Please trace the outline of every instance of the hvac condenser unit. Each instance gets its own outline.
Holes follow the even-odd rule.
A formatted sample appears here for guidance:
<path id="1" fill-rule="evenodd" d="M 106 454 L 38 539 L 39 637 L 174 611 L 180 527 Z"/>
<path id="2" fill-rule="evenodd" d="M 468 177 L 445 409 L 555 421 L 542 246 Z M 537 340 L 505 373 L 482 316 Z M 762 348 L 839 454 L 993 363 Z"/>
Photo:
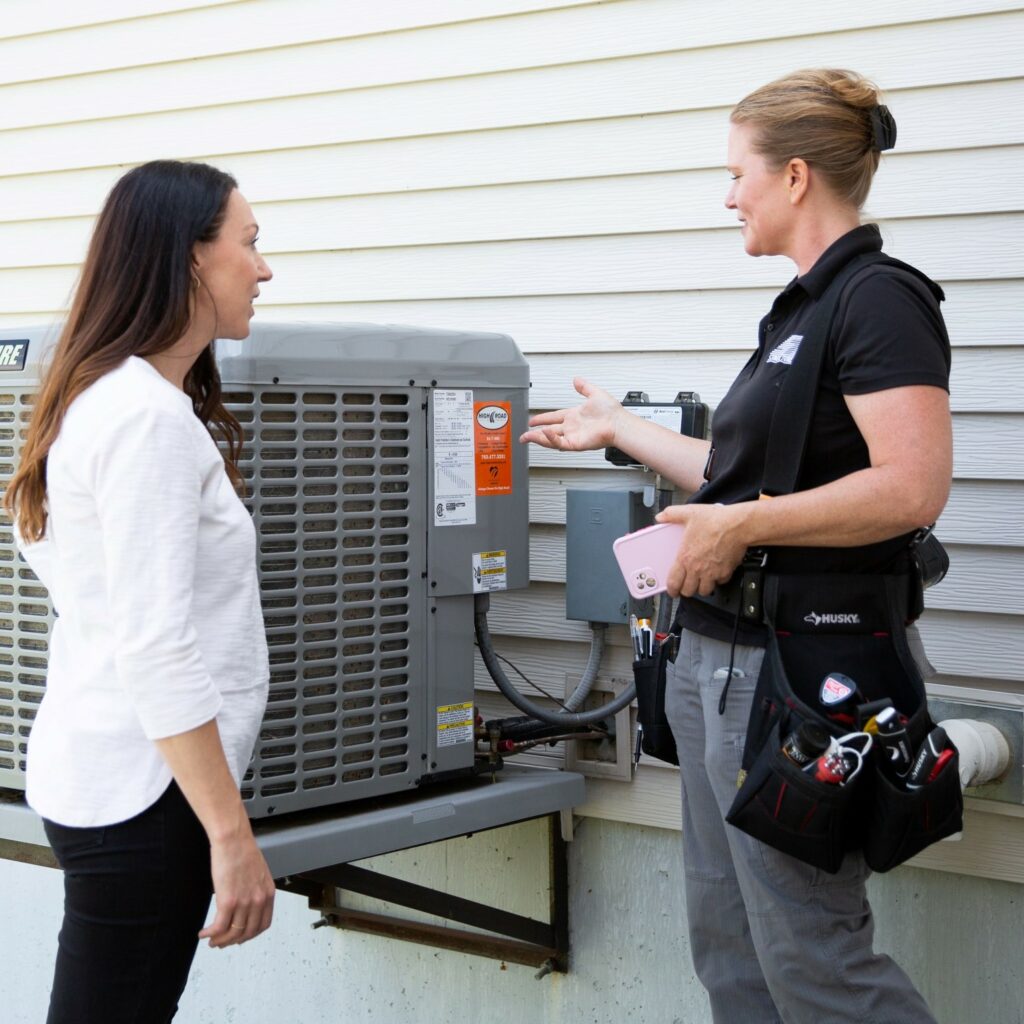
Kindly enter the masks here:
<path id="1" fill-rule="evenodd" d="M 405 790 L 473 768 L 473 595 L 527 586 L 528 578 L 527 454 L 516 440 L 527 424 L 528 366 L 511 339 L 502 335 L 346 324 L 256 326 L 245 342 L 218 342 L 217 352 L 227 403 L 247 432 L 243 468 L 258 536 L 260 578 L 271 666 L 269 705 L 242 792 L 252 817 L 258 818 Z M 6 519 L 0 542 L 0 788 L 23 790 L 26 744 L 36 708 L 43 696 L 52 610 L 47 593 L 18 554 Z M 7 481 L 17 464 L 50 331 L 0 330 L 0 480 Z"/>

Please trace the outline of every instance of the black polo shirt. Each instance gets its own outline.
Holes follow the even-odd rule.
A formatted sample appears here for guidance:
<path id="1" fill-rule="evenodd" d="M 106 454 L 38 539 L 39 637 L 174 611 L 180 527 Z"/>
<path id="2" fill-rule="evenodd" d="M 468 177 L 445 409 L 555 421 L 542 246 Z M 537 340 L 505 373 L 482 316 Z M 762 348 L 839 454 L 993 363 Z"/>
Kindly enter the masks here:
<path id="1" fill-rule="evenodd" d="M 826 352 L 806 452 L 796 490 L 815 488 L 870 466 L 868 448 L 846 406 L 845 397 L 912 385 L 934 385 L 949 391 L 950 345 L 938 303 L 945 297 L 939 287 L 924 276 L 894 266 L 870 265 L 843 290 Z M 768 433 L 780 387 L 802 340 L 801 327 L 807 324 L 830 281 L 849 260 L 861 254 L 881 250 L 881 235 L 876 225 L 862 225 L 834 242 L 806 274 L 789 282 L 760 323 L 758 346 L 715 411 L 712 428 L 712 452 L 705 484 L 689 499 L 695 503 L 732 503 L 756 499 L 761 489 Z M 780 572 L 886 572 L 900 569 L 910 534 L 886 542 L 853 548 L 770 548 L 769 565 Z M 733 622 L 725 614 L 699 601 L 684 601 L 684 624 L 695 631 L 723 639 L 731 638 Z M 751 643 L 763 638 L 763 628 L 752 629 L 744 624 L 740 628 L 739 642 Z"/>

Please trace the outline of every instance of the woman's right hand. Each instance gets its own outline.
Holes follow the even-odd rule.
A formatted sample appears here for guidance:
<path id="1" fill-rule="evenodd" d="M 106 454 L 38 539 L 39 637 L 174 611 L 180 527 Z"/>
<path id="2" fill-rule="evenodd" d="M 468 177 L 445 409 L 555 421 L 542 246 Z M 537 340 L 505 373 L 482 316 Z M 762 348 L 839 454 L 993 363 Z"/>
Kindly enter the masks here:
<path id="1" fill-rule="evenodd" d="M 532 442 L 547 448 L 568 451 L 585 451 L 613 446 L 617 424 L 626 410 L 608 392 L 577 376 L 573 381 L 574 389 L 587 400 L 575 407 L 538 414 L 529 420 L 530 429 L 521 435 L 520 442 Z"/>
<path id="2" fill-rule="evenodd" d="M 272 921 L 275 886 L 264 856 L 258 847 L 246 820 L 237 837 L 211 842 L 211 868 L 216 904 L 216 913 L 213 922 L 199 933 L 200 939 L 208 939 L 211 947 L 220 948 L 245 942 L 266 930 Z"/>

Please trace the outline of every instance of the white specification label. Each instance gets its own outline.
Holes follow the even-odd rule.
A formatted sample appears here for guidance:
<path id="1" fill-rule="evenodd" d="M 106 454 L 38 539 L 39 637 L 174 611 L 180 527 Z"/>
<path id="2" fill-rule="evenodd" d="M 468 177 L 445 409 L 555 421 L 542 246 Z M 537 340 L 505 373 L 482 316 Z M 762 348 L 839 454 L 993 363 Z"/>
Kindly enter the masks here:
<path id="1" fill-rule="evenodd" d="M 472 390 L 444 390 L 434 389 L 433 393 L 434 507 L 434 525 L 439 526 L 471 525 L 476 523 L 476 504 L 474 450 L 474 404 Z"/>
<path id="2" fill-rule="evenodd" d="M 445 747 L 466 742 L 473 742 L 473 704 L 469 702 L 460 704 L 437 707 L 437 747 Z"/>
<path id="3" fill-rule="evenodd" d="M 507 552 L 503 550 L 472 553 L 473 583 L 473 592 L 477 593 L 507 590 Z"/>
<path id="4" fill-rule="evenodd" d="M 626 406 L 626 411 L 641 418 L 661 425 L 677 433 L 681 431 L 683 408 L 677 405 L 672 406 L 660 405 L 646 406 L 640 405 L 638 406 Z"/>

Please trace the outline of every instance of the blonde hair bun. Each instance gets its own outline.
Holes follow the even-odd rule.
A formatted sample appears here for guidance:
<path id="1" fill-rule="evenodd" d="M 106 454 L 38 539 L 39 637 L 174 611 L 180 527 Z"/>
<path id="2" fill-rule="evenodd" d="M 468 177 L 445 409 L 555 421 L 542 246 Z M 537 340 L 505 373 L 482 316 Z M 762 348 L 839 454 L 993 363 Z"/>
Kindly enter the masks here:
<path id="1" fill-rule="evenodd" d="M 792 159 L 801 158 L 817 171 L 840 200 L 859 209 L 866 199 L 879 161 L 879 150 L 895 143 L 896 125 L 887 109 L 880 106 L 880 91 L 872 81 L 850 70 L 830 68 L 799 70 L 762 86 L 741 100 L 730 114 L 733 123 L 753 126 L 756 150 L 776 169 Z M 881 132 L 876 126 L 881 118 L 886 128 Z"/>

